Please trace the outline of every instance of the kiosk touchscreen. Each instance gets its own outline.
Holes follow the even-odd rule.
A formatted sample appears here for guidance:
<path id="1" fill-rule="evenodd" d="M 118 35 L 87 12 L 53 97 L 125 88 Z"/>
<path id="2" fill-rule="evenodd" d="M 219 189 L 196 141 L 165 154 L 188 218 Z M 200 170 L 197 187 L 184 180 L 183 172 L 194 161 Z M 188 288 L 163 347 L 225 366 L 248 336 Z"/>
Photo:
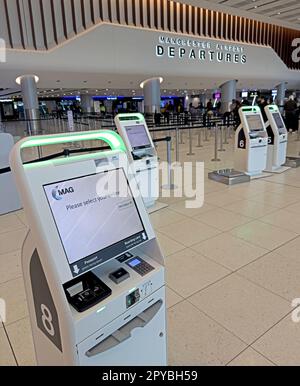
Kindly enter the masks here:
<path id="1" fill-rule="evenodd" d="M 234 161 L 236 170 L 242 171 L 251 176 L 261 174 L 264 169 L 266 168 L 267 156 L 268 136 L 266 130 L 261 113 L 260 108 L 256 106 L 250 107 L 242 107 L 239 111 L 241 122 L 241 124 L 236 131 L 235 138 L 235 157 Z"/>
<path id="2" fill-rule="evenodd" d="M 132 164 L 135 174 L 145 205 L 149 208 L 154 205 L 159 195 L 159 182 L 158 159 L 156 150 L 149 131 L 144 116 L 141 114 L 135 113 L 133 114 L 120 114 L 115 118 L 115 122 L 118 132 L 123 139 L 126 145 L 128 153 L 128 157 Z"/>
<path id="3" fill-rule="evenodd" d="M 130 166 L 123 141 L 116 133 L 107 131 L 66 135 L 37 137 L 20 141 L 14 148 L 11 157 L 11 166 L 17 182 L 30 228 L 22 253 L 22 265 L 37 361 L 38 365 L 93 365 L 97 366 L 138 365 L 166 365 L 166 340 L 164 259 L 134 177 L 130 178 Z M 23 165 L 20 155 L 22 148 L 97 139 L 107 142 L 112 147 L 111 151 L 78 155 Z"/>
<path id="4" fill-rule="evenodd" d="M 21 209 L 21 204 L 19 196 L 13 179 L 12 174 L 9 168 L 9 156 L 10 152 L 14 145 L 14 139 L 12 135 L 7 133 L 0 133 L 0 215 L 1 215 Z"/>
<path id="5" fill-rule="evenodd" d="M 279 170 L 286 161 L 286 157 L 288 136 L 287 130 L 280 112 L 277 105 L 269 105 L 265 107 L 265 111 L 268 119 L 267 127 L 268 137 L 268 144 L 267 165 L 266 170 L 272 172 Z"/>

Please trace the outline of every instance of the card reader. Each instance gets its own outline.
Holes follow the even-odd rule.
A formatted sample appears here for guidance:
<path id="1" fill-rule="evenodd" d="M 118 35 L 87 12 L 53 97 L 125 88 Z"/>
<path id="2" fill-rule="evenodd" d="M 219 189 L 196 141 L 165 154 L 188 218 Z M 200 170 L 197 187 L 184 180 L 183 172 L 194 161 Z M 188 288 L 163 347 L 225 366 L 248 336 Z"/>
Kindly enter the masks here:
<path id="1" fill-rule="evenodd" d="M 130 277 L 130 274 L 123 268 L 121 268 L 116 271 L 109 274 L 109 278 L 116 284 L 119 284 L 124 281 Z"/>

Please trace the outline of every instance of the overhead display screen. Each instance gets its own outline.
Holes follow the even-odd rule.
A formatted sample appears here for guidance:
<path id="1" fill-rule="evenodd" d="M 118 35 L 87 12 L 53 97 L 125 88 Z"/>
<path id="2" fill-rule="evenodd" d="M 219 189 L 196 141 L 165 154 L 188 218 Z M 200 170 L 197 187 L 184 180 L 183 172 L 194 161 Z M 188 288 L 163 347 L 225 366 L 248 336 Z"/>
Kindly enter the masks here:
<path id="1" fill-rule="evenodd" d="M 246 117 L 250 131 L 263 131 L 264 129 L 264 127 L 261 116 L 258 114 L 252 114 L 250 115 L 246 115 Z"/>
<path id="2" fill-rule="evenodd" d="M 141 124 L 142 125 L 127 126 L 126 129 L 125 127 L 128 138 L 129 141 L 133 150 L 147 148 L 151 147 L 151 144 L 145 125 Z"/>
<path id="3" fill-rule="evenodd" d="M 285 127 L 282 117 L 280 113 L 276 112 L 277 113 L 273 113 L 273 117 L 277 127 L 282 133 L 283 129 L 285 132 Z"/>
<path id="4" fill-rule="evenodd" d="M 125 174 L 123 169 L 115 169 L 110 171 L 55 183 L 43 186 L 68 261 L 74 276 L 81 274 L 123 253 L 147 240 L 148 238 Z"/>

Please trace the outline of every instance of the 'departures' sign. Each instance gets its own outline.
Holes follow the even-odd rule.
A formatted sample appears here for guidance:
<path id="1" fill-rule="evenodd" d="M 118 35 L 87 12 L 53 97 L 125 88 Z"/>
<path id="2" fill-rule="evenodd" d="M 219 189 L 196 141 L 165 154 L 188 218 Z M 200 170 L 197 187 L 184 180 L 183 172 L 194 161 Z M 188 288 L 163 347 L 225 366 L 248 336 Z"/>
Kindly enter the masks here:
<path id="1" fill-rule="evenodd" d="M 223 63 L 244 64 L 247 62 L 247 56 L 243 47 L 234 44 L 193 39 L 177 37 L 170 37 L 161 35 L 163 36 L 159 36 L 159 41 L 156 47 L 156 57 L 166 57 L 172 59 L 187 59 L 195 61 Z"/>

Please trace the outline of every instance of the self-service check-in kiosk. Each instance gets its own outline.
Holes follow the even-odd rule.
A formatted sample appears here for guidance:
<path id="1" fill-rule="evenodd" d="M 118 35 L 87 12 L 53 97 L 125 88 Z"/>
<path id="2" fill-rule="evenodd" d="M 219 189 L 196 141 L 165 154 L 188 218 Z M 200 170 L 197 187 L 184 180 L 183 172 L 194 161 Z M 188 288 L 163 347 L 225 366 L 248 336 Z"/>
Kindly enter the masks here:
<path id="1" fill-rule="evenodd" d="M 142 114 L 136 113 L 131 114 L 120 114 L 115 118 L 115 122 L 118 132 L 123 139 L 127 147 L 128 157 L 132 164 L 135 171 L 136 178 L 145 204 L 147 208 L 152 207 L 155 203 L 159 195 L 159 181 L 158 158 L 156 150 L 144 117 Z"/>
<path id="2" fill-rule="evenodd" d="M 266 168 L 267 157 L 268 135 L 263 120 L 260 108 L 256 106 L 249 106 L 240 108 L 239 113 L 241 121 L 241 124 L 236 131 L 235 138 L 235 147 L 234 162 L 236 170 L 242 171 L 251 176 L 258 175 Z"/>
<path id="3" fill-rule="evenodd" d="M 11 165 L 21 196 L 30 228 L 22 253 L 22 265 L 37 361 L 41 365 L 166 365 L 166 339 L 164 259 L 134 178 L 130 178 L 131 174 L 124 143 L 117 133 L 109 131 L 100 131 L 62 135 L 37 137 L 25 139 L 16 144 L 11 155 Z M 110 145 L 112 151 L 85 154 L 64 158 L 60 158 L 23 165 L 20 153 L 24 148 L 54 144 L 72 143 L 85 140 L 102 140 Z"/>
<path id="4" fill-rule="evenodd" d="M 9 156 L 10 152 L 14 145 L 14 139 L 12 135 L 7 133 L 0 133 L 0 215 L 4 214 L 21 209 L 21 202 L 12 175 L 11 171 L 9 169 Z"/>
<path id="5" fill-rule="evenodd" d="M 267 164 L 266 171 L 275 172 L 273 171 L 279 170 L 286 161 L 286 157 L 288 136 L 287 130 L 284 123 L 282 116 L 277 105 L 269 105 L 265 107 L 265 111 L 269 122 L 266 123 L 268 136 L 268 143 Z"/>

